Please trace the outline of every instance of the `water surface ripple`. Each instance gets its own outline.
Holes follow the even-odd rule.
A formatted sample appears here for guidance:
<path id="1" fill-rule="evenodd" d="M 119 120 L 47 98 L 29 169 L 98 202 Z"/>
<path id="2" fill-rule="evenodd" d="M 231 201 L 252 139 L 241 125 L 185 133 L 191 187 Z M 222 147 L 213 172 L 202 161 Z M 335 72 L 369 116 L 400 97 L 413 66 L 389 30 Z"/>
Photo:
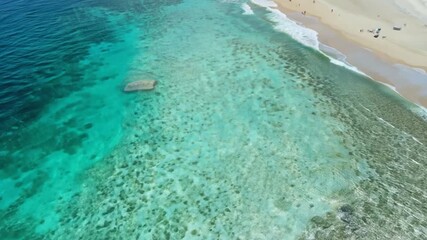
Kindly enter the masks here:
<path id="1" fill-rule="evenodd" d="M 427 126 L 425 112 L 386 87 L 345 68 L 332 64 L 327 57 L 295 41 L 290 36 L 275 30 L 269 11 L 251 4 L 254 15 L 244 15 L 241 6 L 245 1 L 186 0 L 182 1 L 85 1 L 57 4 L 47 0 L 37 0 L 30 3 L 26 1 L 8 1 L 2 9 L 0 32 L 9 37 L 0 39 L 1 55 L 6 61 L 0 66 L 1 85 L 0 100 L 3 132 L 0 139 L 0 236 L 4 239 L 425 239 L 427 232 L 426 184 L 424 180 L 427 154 Z M 143 78 L 157 79 L 159 83 L 154 91 L 129 94 L 122 92 L 123 84 Z"/>

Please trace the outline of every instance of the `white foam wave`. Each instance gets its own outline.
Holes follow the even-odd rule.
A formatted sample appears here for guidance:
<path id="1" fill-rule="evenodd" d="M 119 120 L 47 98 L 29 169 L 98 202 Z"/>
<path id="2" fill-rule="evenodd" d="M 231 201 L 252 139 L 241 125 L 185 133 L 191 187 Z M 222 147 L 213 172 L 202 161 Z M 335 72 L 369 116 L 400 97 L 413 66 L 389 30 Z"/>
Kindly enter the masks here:
<path id="1" fill-rule="evenodd" d="M 414 70 L 422 74 L 427 74 L 427 73 L 424 69 L 413 67 Z"/>
<path id="2" fill-rule="evenodd" d="M 244 12 L 243 11 L 243 15 L 253 15 L 254 13 L 252 9 L 247 3 L 243 3 L 241 6 L 241 8 L 242 8 Z"/>
<path id="3" fill-rule="evenodd" d="M 319 50 L 319 42 L 317 37 L 318 33 L 312 29 L 306 28 L 298 24 L 294 21 L 290 19 L 284 14 L 278 10 L 269 8 L 267 9 L 271 12 L 266 17 L 275 24 L 274 29 L 278 31 L 284 32 L 291 36 L 292 38 L 306 46 Z"/>
<path id="4" fill-rule="evenodd" d="M 423 75 L 427 75 L 427 72 L 423 69 L 415 67 L 411 67 L 406 65 L 401 64 L 397 63 L 399 64 L 394 64 L 397 66 L 401 68 L 402 68 L 414 71 L 418 73 Z"/>
<path id="5" fill-rule="evenodd" d="M 278 31 L 284 32 L 291 36 L 295 40 L 301 43 L 306 46 L 310 47 L 318 51 L 323 54 L 330 59 L 330 62 L 334 64 L 339 66 L 344 67 L 359 74 L 370 77 L 356 67 L 352 65 L 345 61 L 345 56 L 337 50 L 331 47 L 327 46 L 328 48 L 332 49 L 340 55 L 344 59 L 338 59 L 331 56 L 324 52 L 320 48 L 320 43 L 318 39 L 318 33 L 311 29 L 307 28 L 288 18 L 285 14 L 280 11 L 276 9 L 267 8 L 270 12 L 267 16 L 269 20 L 275 23 L 274 28 Z"/>
<path id="6" fill-rule="evenodd" d="M 416 105 L 411 109 L 413 113 L 417 114 L 419 116 L 426 121 L 427 121 L 427 108 L 426 108 L 422 106 L 417 104 L 418 105 Z"/>
<path id="7" fill-rule="evenodd" d="M 370 77 L 364 73 L 354 66 L 353 66 L 345 61 L 345 56 L 341 53 L 335 49 L 333 50 L 337 52 L 342 56 L 344 60 L 337 59 L 327 54 L 320 49 L 320 43 L 318 39 L 318 33 L 310 28 L 307 28 L 290 19 L 283 13 L 277 9 L 271 8 L 277 6 L 274 2 L 265 0 L 252 0 L 253 3 L 262 7 L 265 7 L 270 13 L 267 14 L 267 18 L 274 23 L 274 29 L 288 34 L 295 40 L 306 46 L 310 47 L 320 52 L 329 58 L 331 63 L 339 66 L 344 67 L 350 70 L 358 73 L 367 77 Z M 330 49 L 332 47 L 326 46 Z"/>
<path id="8" fill-rule="evenodd" d="M 237 3 L 241 0 L 222 0 L 223 3 Z"/>
<path id="9" fill-rule="evenodd" d="M 325 54 L 330 60 L 330 62 L 336 65 L 344 67 L 350 70 L 358 73 L 367 77 L 369 77 L 369 76 L 365 74 L 365 73 L 361 71 L 356 67 L 350 64 L 343 61 L 338 60 Z"/>
<path id="10" fill-rule="evenodd" d="M 328 57 L 331 63 L 339 66 L 347 68 L 347 69 L 372 79 L 373 78 L 361 71 L 356 67 L 346 62 L 346 56 L 339 52 L 339 51 L 328 46 L 327 47 L 332 49 L 340 56 L 334 57 L 321 50 L 317 32 L 311 29 L 305 27 L 290 19 L 283 13 L 276 9 L 277 5 L 273 2 L 268 0 L 251 0 L 254 4 L 258 5 L 267 9 L 270 13 L 267 14 L 268 19 L 274 23 L 274 29 L 288 34 L 295 40 L 306 46 L 310 47 L 318 51 Z M 427 109 L 417 104 L 417 109 L 413 111 L 415 112 L 427 121 Z M 380 82 L 394 91 L 400 95 L 400 94 L 394 86 Z M 425 74 L 425 71 L 421 69 L 414 69 L 420 72 Z M 327 45 L 322 44 L 322 48 Z"/>
<path id="11" fill-rule="evenodd" d="M 268 8 L 273 7 L 277 7 L 277 5 L 274 1 L 268 0 L 251 0 L 251 2 L 262 7 Z"/>
<path id="12" fill-rule="evenodd" d="M 378 83 L 380 83 L 386 86 L 395 92 L 399 94 L 401 94 L 397 91 L 396 87 L 395 87 L 392 85 L 382 82 L 378 81 Z"/>
<path id="13" fill-rule="evenodd" d="M 367 77 L 370 77 L 364 73 L 354 66 L 345 61 L 345 56 L 337 50 L 331 47 L 327 46 L 335 51 L 340 54 L 343 59 L 342 60 L 332 57 L 324 52 L 320 48 L 320 43 L 318 39 L 318 33 L 311 29 L 305 27 L 290 19 L 283 13 L 277 9 L 266 8 L 270 12 L 267 16 L 269 20 L 275 23 L 274 28 L 278 31 L 284 32 L 291 36 L 295 40 L 301 43 L 306 46 L 313 48 L 317 50 L 329 58 L 331 63 L 339 66 L 344 67 L 350 70 L 358 73 Z"/>

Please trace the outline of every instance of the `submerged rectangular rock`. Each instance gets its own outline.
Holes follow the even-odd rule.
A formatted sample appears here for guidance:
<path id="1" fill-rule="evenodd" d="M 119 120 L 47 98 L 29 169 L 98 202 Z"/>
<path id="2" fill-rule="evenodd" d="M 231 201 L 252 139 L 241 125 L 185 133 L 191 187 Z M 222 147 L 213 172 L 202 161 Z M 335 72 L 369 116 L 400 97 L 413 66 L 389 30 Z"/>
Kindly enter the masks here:
<path id="1" fill-rule="evenodd" d="M 140 81 L 135 81 L 127 84 L 124 89 L 125 92 L 142 91 L 150 90 L 154 89 L 156 84 L 156 80 L 138 80 Z"/>

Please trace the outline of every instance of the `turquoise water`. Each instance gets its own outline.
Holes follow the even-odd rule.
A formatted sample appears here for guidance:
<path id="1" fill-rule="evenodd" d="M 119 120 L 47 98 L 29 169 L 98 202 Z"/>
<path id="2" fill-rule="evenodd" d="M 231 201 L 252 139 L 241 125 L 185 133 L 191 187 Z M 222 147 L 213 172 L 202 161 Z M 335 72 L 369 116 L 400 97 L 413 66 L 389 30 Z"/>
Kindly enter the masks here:
<path id="1" fill-rule="evenodd" d="M 255 15 L 244 15 L 240 4 L 245 1 L 132 1 L 108 3 L 84 2 L 69 6 L 60 21 L 66 26 L 84 30 L 74 38 L 91 36 L 81 46 L 82 50 L 58 48 L 73 53 L 73 57 L 55 61 L 53 79 L 42 83 L 43 93 L 63 91 L 40 103 L 36 114 L 20 118 L 26 111 L 8 113 L 15 121 L 6 121 L 1 137 L 0 200 L 0 236 L 5 239 L 423 239 L 427 235 L 425 181 L 427 130 L 426 116 L 422 109 L 406 101 L 389 89 L 345 68 L 333 65 L 327 57 L 299 43 L 284 33 L 275 31 L 266 9 L 252 5 Z M 159 83 L 154 91 L 127 94 L 122 91 L 125 83 L 143 78 L 157 79 Z"/>

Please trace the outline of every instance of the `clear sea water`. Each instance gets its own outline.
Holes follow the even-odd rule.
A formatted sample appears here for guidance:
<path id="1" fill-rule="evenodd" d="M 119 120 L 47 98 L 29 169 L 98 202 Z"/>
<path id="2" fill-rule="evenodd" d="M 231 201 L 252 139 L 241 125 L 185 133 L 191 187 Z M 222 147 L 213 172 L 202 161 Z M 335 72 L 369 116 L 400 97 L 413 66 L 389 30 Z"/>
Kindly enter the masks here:
<path id="1" fill-rule="evenodd" d="M 203 0 L 61 0 L 3 0 L 0 10 L 0 239 L 393 239 L 427 239 L 427 187 L 426 176 L 427 154 L 427 115 L 423 109 L 403 99 L 390 89 L 348 69 L 334 64 L 323 54 L 294 40 L 295 35 L 288 31 L 292 24 L 280 27 L 268 9 L 243 1 Z M 159 83 L 154 91 L 128 94 L 122 91 L 125 84 L 138 79 L 156 79 Z"/>

